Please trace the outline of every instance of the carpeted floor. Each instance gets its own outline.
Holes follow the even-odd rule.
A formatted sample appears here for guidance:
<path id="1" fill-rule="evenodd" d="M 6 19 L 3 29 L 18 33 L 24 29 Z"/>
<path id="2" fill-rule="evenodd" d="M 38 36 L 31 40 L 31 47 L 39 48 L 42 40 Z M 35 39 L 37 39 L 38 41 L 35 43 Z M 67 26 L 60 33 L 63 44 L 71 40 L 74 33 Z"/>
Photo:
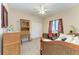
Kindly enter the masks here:
<path id="1" fill-rule="evenodd" d="M 22 43 L 21 50 L 21 55 L 40 55 L 40 39 L 32 39 L 32 41 L 28 42 L 27 40 Z"/>

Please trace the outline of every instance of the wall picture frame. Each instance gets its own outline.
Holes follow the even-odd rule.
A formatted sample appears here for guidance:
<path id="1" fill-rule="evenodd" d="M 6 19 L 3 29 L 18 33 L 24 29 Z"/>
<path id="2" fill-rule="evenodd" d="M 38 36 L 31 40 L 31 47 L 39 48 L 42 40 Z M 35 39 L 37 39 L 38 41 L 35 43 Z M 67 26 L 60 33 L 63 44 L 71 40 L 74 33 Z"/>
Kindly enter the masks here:
<path id="1" fill-rule="evenodd" d="M 2 3 L 1 5 L 1 22 L 2 20 L 1 24 L 2 28 L 7 28 L 8 26 L 8 13 L 4 5 Z"/>

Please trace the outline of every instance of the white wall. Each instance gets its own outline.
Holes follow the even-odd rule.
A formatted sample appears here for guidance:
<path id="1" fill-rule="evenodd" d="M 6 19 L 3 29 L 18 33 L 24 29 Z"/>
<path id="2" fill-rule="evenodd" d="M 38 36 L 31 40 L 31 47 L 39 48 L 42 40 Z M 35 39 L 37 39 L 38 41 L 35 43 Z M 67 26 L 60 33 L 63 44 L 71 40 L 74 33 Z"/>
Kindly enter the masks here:
<path id="1" fill-rule="evenodd" d="M 24 13 L 18 10 L 13 9 L 9 7 L 9 21 L 8 19 L 9 25 L 14 25 L 14 30 L 16 31 L 20 31 L 19 27 L 20 28 L 19 24 L 20 26 L 19 22 L 21 18 L 22 19 L 30 20 L 31 26 L 31 34 L 32 38 L 34 38 L 41 37 L 42 31 L 42 26 L 43 22 L 42 24 L 42 19 L 33 15 L 27 14 L 29 13 Z M 18 21 L 18 25 L 17 23 Z"/>
<path id="2" fill-rule="evenodd" d="M 42 28 L 44 28 L 43 32 L 48 33 L 49 20 L 51 20 L 61 18 L 63 19 L 64 32 L 67 33 L 69 32 L 70 28 L 71 24 L 72 25 L 76 28 L 76 32 L 79 32 L 79 6 L 76 6 L 76 7 L 62 11 L 54 15 L 51 16 L 53 17 L 50 17 L 44 20 L 44 27 Z"/>

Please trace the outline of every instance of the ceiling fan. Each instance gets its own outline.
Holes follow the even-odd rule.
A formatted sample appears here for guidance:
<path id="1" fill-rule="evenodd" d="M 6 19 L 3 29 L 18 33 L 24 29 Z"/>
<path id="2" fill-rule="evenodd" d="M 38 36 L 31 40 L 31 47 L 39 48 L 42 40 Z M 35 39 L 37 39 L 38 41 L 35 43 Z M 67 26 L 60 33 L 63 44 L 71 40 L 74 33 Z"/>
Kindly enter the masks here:
<path id="1" fill-rule="evenodd" d="M 48 9 L 43 5 L 41 5 L 37 8 L 34 9 L 39 13 L 37 14 L 43 15 L 47 15 L 47 12 L 50 10 Z"/>

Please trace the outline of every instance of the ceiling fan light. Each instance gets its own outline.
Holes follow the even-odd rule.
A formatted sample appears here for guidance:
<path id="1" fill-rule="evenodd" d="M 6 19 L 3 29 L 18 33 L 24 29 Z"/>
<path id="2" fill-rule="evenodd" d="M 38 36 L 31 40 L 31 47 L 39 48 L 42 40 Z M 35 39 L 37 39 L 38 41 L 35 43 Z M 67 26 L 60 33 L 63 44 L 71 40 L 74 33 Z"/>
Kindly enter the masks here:
<path id="1" fill-rule="evenodd" d="M 46 14 L 46 12 L 45 11 L 41 11 L 38 13 L 42 14 Z"/>

